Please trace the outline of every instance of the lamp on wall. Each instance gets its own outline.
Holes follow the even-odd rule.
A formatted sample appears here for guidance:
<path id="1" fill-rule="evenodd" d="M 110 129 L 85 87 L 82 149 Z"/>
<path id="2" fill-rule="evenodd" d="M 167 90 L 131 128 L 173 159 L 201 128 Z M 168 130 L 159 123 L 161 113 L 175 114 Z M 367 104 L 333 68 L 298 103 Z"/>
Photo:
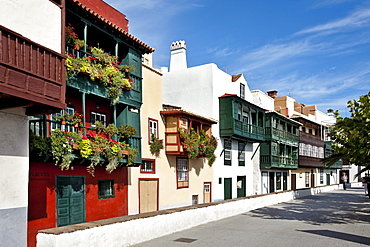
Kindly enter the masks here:
<path id="1" fill-rule="evenodd" d="M 301 172 L 299 175 L 299 176 L 301 179 L 303 175 L 302 174 Z"/>

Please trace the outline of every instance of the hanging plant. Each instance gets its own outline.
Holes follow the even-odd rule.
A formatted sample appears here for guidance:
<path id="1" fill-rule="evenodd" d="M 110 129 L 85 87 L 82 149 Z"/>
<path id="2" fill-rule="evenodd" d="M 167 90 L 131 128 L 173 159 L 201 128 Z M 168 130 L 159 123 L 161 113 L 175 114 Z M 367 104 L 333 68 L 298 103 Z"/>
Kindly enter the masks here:
<path id="1" fill-rule="evenodd" d="M 157 138 L 156 138 L 155 134 L 152 134 L 152 138 L 153 140 L 151 144 L 150 145 L 150 150 L 151 154 L 157 156 L 155 157 L 159 157 L 160 151 L 160 150 L 164 148 L 163 141 L 164 140 L 161 140 Z"/>
<path id="2" fill-rule="evenodd" d="M 200 130 L 199 135 L 194 129 L 190 129 L 189 133 L 181 127 L 178 131 L 179 131 L 181 142 L 185 150 L 188 154 L 189 159 L 193 159 L 201 157 L 205 157 L 207 159 L 210 166 L 213 164 L 216 159 L 216 155 L 214 153 L 216 149 L 218 144 L 217 139 L 213 136 L 209 136 L 205 134 L 204 130 Z"/>

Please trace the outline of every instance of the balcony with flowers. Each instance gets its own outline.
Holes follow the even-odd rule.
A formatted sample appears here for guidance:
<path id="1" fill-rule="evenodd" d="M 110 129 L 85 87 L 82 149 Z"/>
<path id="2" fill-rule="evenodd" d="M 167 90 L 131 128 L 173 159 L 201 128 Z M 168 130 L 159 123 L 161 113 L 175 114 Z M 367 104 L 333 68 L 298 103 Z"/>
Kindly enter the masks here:
<path id="1" fill-rule="evenodd" d="M 205 158 L 208 160 L 208 164 L 212 165 L 217 157 L 214 154 L 217 147 L 217 139 L 212 134 L 212 124 L 218 123 L 217 121 L 188 111 L 178 107 L 166 105 L 162 109 L 161 114 L 165 119 L 165 150 L 167 155 L 186 156 L 190 159 Z"/>
<path id="2" fill-rule="evenodd" d="M 138 92 L 139 88 L 131 77 L 136 77 L 131 75 L 136 70 L 135 66 L 122 64 L 118 57 L 105 52 L 102 48 L 98 48 L 93 46 L 88 46 L 83 40 L 79 39 L 77 34 L 72 26 L 67 26 L 65 35 L 67 48 L 66 66 L 68 85 L 97 95 L 103 97 L 107 97 L 111 99 L 111 104 L 114 105 L 120 101 L 120 97 L 124 103 L 124 98 L 135 98 L 135 92 L 131 93 L 130 91 L 134 89 Z"/>
<path id="3" fill-rule="evenodd" d="M 60 116 L 54 120 L 48 120 L 49 123 L 58 123 L 61 128 L 56 128 L 50 131 L 50 135 L 42 135 L 43 131 L 42 125 L 40 120 L 31 120 L 30 143 L 30 157 L 31 161 L 53 162 L 60 167 L 61 170 L 69 170 L 72 164 L 85 165 L 88 172 L 94 177 L 94 170 L 96 166 L 105 166 L 107 172 L 110 173 L 120 166 L 130 166 L 135 165 L 139 151 L 130 144 L 132 136 L 137 134 L 136 129 L 129 125 L 120 125 L 117 129 L 113 123 L 106 126 L 97 121 L 92 125 L 95 127 L 85 128 L 82 121 L 84 116 L 78 113 L 71 115 L 67 114 Z"/>

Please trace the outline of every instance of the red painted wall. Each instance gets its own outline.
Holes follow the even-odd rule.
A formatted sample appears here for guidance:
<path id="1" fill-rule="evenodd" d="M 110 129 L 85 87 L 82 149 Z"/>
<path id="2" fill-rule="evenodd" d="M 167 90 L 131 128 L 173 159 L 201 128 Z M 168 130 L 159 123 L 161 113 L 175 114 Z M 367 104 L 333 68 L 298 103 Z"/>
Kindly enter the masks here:
<path id="1" fill-rule="evenodd" d="M 28 213 L 28 246 L 36 246 L 36 235 L 39 230 L 56 227 L 56 193 L 55 189 L 56 183 L 56 175 L 66 175 L 85 176 L 85 192 L 86 222 L 121 216 L 128 214 L 128 192 L 127 183 L 128 179 L 126 167 L 118 168 L 110 174 L 106 174 L 105 167 L 96 167 L 95 172 L 95 177 L 91 176 L 86 170 L 86 166 L 78 165 L 73 165 L 73 169 L 61 171 L 58 166 L 51 163 L 30 163 Z M 106 199 L 98 199 L 98 181 L 103 179 L 113 179 L 115 184 L 115 197 Z"/>

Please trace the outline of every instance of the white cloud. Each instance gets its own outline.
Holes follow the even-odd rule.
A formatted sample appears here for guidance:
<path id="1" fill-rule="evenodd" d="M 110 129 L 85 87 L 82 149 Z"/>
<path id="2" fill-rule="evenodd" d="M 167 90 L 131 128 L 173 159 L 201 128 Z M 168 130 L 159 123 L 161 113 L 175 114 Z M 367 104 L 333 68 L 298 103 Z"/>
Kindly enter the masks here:
<path id="1" fill-rule="evenodd" d="M 331 34 L 337 32 L 343 32 L 349 29 L 351 29 L 364 26 L 364 25 L 368 26 L 370 22 L 370 8 L 365 8 L 367 9 L 362 9 L 357 11 L 346 17 L 341 19 L 324 24 L 315 26 L 315 27 L 310 28 L 302 30 L 296 33 L 296 35 L 311 34 L 319 33 L 322 34 Z"/>

